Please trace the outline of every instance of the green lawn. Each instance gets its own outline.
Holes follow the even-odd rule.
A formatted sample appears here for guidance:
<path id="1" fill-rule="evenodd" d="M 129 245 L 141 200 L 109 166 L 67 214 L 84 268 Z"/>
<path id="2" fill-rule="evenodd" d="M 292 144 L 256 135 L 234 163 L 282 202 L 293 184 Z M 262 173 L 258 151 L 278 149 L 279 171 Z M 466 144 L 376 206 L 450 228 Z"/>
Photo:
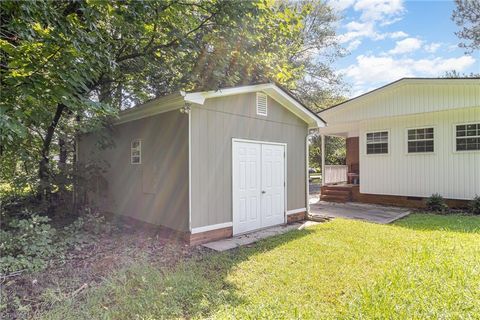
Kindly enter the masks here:
<path id="1" fill-rule="evenodd" d="M 89 290 L 83 300 L 74 299 L 60 304 L 43 317 L 57 319 L 100 318 L 131 319 L 184 318 L 278 318 L 415 319 L 476 319 L 480 318 L 480 218 L 463 216 L 440 216 L 416 214 L 389 226 L 340 219 L 265 240 L 252 247 L 226 253 L 208 255 L 197 261 L 190 261 L 172 270 L 162 270 L 140 263 L 135 268 L 121 271 L 107 279 L 102 287 Z"/>

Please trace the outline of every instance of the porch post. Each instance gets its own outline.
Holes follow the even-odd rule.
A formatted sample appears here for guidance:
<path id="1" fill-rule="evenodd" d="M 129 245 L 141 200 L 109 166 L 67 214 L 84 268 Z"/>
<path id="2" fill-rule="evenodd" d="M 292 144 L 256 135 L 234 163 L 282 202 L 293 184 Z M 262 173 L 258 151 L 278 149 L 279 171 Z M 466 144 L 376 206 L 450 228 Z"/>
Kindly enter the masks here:
<path id="1" fill-rule="evenodd" d="M 321 163 L 322 179 L 321 186 L 325 185 L 325 135 L 322 134 L 321 137 Z"/>

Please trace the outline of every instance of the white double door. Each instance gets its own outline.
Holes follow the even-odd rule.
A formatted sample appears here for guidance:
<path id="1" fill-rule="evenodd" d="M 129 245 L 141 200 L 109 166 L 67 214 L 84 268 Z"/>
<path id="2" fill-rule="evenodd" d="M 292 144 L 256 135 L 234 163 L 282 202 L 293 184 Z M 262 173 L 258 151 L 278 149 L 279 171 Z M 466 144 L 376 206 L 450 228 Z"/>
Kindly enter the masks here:
<path id="1" fill-rule="evenodd" d="M 285 223 L 285 146 L 278 144 L 272 144 L 260 142 L 255 142 L 233 141 L 233 234 L 237 234 L 274 225 Z"/>

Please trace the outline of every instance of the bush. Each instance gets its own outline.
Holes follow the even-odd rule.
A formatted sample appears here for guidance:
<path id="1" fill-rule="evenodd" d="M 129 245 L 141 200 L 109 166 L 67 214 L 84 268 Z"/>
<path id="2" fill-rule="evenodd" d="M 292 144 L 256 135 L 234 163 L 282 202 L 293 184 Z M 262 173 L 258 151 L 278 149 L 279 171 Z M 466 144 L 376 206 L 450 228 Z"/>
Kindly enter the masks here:
<path id="1" fill-rule="evenodd" d="M 57 252 L 54 242 L 56 231 L 49 223 L 50 218 L 41 216 L 34 214 L 28 218 L 22 219 L 12 219 L 6 226 L 2 226 L 2 230 L 0 230 L 0 249 L 1 253 L 0 262 L 0 273 L 3 274 L 21 270 L 41 270 L 47 266 L 50 258 Z"/>
<path id="2" fill-rule="evenodd" d="M 471 212 L 475 215 L 480 215 L 480 196 L 477 195 L 470 203 L 470 208 Z"/>
<path id="3" fill-rule="evenodd" d="M 63 229 L 62 236 L 60 241 L 64 246 L 79 249 L 85 245 L 96 241 L 98 236 L 104 234 L 108 234 L 115 230 L 115 226 L 106 220 L 105 217 L 97 213 L 86 212 L 85 214 L 79 217 L 71 224 Z"/>
<path id="4" fill-rule="evenodd" d="M 448 207 L 445 202 L 444 198 L 439 194 L 433 194 L 427 199 L 426 204 L 428 210 L 436 212 L 443 212 L 441 213 L 448 211 Z"/>
<path id="5" fill-rule="evenodd" d="M 23 218 L 12 217 L 3 225 L 0 231 L 0 274 L 6 274 L 21 270 L 30 271 L 39 271 L 49 266 L 51 261 L 65 259 L 66 252 L 70 249 L 81 249 L 85 246 L 97 241 L 99 236 L 103 234 L 112 232 L 115 228 L 112 224 L 106 221 L 104 217 L 98 214 L 87 212 L 62 230 L 58 230 L 51 226 L 49 218 L 28 212 L 24 212 L 15 216 Z"/>

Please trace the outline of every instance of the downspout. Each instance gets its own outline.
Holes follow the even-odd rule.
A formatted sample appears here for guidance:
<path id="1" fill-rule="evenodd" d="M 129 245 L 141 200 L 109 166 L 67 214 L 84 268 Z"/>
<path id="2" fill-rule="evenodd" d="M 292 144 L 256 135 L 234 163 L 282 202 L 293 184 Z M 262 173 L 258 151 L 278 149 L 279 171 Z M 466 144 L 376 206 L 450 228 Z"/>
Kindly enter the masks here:
<path id="1" fill-rule="evenodd" d="M 309 131 L 305 139 L 305 145 L 306 155 L 305 153 L 306 159 L 306 173 L 305 171 L 306 177 L 306 211 L 307 219 L 309 219 L 311 215 L 310 214 L 309 193 L 309 139 L 314 135 L 318 133 L 318 128 L 313 128 L 315 129 L 309 129 Z"/>

